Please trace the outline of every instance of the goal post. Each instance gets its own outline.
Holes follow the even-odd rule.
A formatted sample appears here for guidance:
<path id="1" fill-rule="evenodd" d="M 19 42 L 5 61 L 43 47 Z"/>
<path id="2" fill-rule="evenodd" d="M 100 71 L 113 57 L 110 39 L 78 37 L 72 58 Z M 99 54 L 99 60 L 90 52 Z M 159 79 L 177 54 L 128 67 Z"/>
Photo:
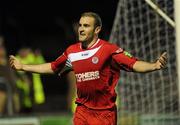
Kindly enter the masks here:
<path id="1" fill-rule="evenodd" d="M 170 18 L 169 17 L 169 16 L 164 13 L 155 3 L 154 4 L 152 0 L 145 0 L 147 3 L 148 4 L 161 16 L 173 27 L 175 27 L 175 22 Z"/>
<path id="2" fill-rule="evenodd" d="M 176 26 L 175 28 L 176 30 L 176 48 L 177 62 L 177 67 L 178 71 L 177 69 L 178 73 L 178 81 L 179 87 L 178 85 L 179 91 L 180 92 L 180 18 L 179 14 L 180 10 L 180 0 L 174 0 L 174 6 L 175 12 L 174 10 L 175 13 L 174 14 Z M 179 101 L 180 99 L 180 94 L 179 95 Z"/>

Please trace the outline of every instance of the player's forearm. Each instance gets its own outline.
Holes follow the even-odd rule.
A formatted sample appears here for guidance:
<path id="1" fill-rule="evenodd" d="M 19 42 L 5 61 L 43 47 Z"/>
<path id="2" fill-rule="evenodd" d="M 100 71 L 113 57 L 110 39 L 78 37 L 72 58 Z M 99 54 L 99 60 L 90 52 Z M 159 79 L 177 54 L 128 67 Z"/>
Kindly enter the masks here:
<path id="1" fill-rule="evenodd" d="M 46 74 L 44 73 L 50 73 L 50 74 L 54 73 L 52 69 L 51 68 L 51 64 L 49 63 L 44 63 L 46 64 L 31 65 L 27 65 L 23 64 L 22 67 L 22 71 L 31 72 L 35 73 L 39 73 L 44 74 L 42 73 Z"/>
<path id="2" fill-rule="evenodd" d="M 157 67 L 156 64 L 157 63 L 152 63 L 143 61 L 136 61 L 136 62 L 133 66 L 133 71 L 142 73 L 154 71 L 159 69 Z"/>

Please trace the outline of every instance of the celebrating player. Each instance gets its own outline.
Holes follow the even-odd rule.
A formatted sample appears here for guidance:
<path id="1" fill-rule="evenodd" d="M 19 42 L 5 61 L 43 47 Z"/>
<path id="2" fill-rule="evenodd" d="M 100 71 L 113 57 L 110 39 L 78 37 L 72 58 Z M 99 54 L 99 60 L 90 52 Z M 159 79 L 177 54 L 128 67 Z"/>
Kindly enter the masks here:
<path id="1" fill-rule="evenodd" d="M 65 52 L 54 61 L 48 63 L 37 65 L 27 65 L 23 64 L 11 54 L 10 58 L 10 62 L 12 69 L 38 73 L 56 73 L 60 75 L 68 68 L 73 70 L 76 76 L 77 98 L 75 102 L 77 105 L 73 120 L 74 125 L 117 125 L 117 112 L 115 103 L 116 97 L 115 87 L 118 81 L 120 74 L 120 70 L 123 70 L 137 72 L 149 72 L 162 69 L 166 66 L 167 60 L 167 54 L 163 53 L 155 62 L 150 62 L 142 61 L 134 57 L 130 54 L 124 50 L 117 46 L 99 38 L 98 35 L 100 33 L 102 26 L 101 18 L 96 13 L 90 12 L 86 12 L 81 15 L 79 22 L 78 35 L 79 41 L 76 43 L 68 47 Z"/>

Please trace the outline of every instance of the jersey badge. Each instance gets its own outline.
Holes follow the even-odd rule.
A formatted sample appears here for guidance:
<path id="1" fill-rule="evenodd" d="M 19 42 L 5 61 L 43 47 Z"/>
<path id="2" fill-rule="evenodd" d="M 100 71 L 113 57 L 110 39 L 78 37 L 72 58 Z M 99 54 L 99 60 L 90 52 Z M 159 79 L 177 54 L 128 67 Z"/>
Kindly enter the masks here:
<path id="1" fill-rule="evenodd" d="M 99 61 L 98 57 L 93 57 L 92 59 L 92 63 L 97 64 Z"/>

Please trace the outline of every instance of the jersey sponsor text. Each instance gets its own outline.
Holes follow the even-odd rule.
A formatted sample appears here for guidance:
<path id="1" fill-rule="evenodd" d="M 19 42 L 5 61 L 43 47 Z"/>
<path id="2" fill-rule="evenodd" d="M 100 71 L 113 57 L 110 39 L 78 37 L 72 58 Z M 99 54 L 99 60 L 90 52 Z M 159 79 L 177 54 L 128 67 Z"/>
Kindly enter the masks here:
<path id="1" fill-rule="evenodd" d="M 89 72 L 81 73 L 76 74 L 77 82 L 87 81 L 92 80 L 99 79 L 100 78 L 99 73 L 99 71 L 93 71 Z"/>

